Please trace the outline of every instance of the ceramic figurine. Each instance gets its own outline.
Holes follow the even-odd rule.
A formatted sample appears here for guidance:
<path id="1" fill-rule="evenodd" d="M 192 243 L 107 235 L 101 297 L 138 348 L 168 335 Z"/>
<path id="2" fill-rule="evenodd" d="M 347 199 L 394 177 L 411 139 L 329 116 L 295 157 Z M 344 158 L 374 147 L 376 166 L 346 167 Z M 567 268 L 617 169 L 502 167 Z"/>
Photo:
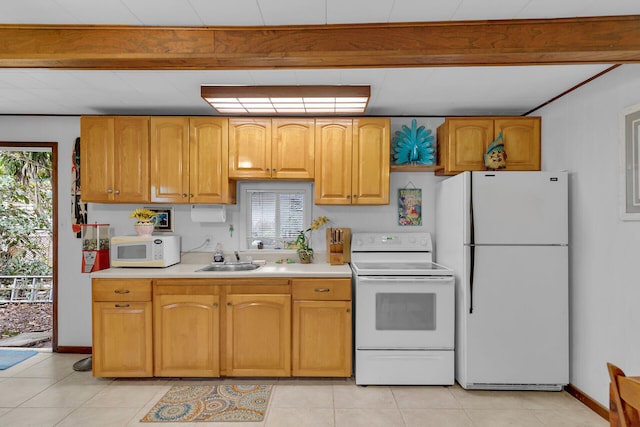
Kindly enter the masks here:
<path id="1" fill-rule="evenodd" d="M 502 133 L 500 133 L 496 139 L 490 144 L 484 156 L 484 162 L 487 170 L 493 170 L 493 171 L 506 168 L 506 163 L 507 155 L 504 149 L 504 145 Z"/>

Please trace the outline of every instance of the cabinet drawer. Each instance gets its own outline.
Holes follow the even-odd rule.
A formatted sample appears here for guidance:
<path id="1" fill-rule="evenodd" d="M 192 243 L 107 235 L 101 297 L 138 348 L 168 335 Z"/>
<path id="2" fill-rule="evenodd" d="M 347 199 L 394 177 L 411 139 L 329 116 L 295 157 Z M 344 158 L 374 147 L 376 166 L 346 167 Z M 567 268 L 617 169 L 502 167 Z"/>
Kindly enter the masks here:
<path id="1" fill-rule="evenodd" d="M 92 282 L 92 287 L 93 301 L 151 301 L 151 288 L 151 280 L 127 279 L 94 279 Z"/>
<path id="2" fill-rule="evenodd" d="M 292 294 L 294 300 L 351 300 L 351 279 L 297 279 L 292 282 Z"/>

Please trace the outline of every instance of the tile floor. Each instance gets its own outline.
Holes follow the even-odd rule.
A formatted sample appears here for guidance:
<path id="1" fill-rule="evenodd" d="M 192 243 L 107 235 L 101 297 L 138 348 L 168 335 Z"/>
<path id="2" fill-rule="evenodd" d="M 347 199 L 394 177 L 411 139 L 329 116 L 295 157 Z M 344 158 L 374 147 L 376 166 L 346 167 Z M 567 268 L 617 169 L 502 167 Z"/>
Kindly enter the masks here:
<path id="1" fill-rule="evenodd" d="M 521 392 L 467 391 L 456 385 L 448 387 L 436 386 L 415 387 L 407 386 L 356 386 L 353 380 L 318 380 L 290 379 L 242 380 L 246 382 L 271 383 L 275 385 L 264 422 L 236 423 L 138 423 L 141 419 L 172 385 L 180 383 L 198 383 L 198 380 L 154 379 L 128 380 L 94 379 L 89 372 L 73 372 L 73 364 L 87 355 L 60 354 L 43 351 L 37 355 L 11 368 L 0 372 L 0 426 L 83 426 L 122 426 L 259 427 L 309 427 L 314 426 L 365 427 L 481 427 L 522 426 L 606 427 L 609 423 L 564 392 Z M 201 380 L 201 382 L 222 381 L 229 382 L 233 380 Z"/>

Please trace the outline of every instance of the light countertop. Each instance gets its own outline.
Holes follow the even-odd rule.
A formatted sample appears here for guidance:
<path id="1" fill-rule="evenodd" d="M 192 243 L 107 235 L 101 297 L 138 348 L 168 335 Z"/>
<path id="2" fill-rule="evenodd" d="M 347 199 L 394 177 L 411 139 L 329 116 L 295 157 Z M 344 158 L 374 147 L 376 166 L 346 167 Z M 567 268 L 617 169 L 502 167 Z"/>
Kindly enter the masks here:
<path id="1" fill-rule="evenodd" d="M 91 273 L 91 278 L 248 278 L 281 277 L 289 278 L 293 277 L 324 278 L 344 278 L 351 277 L 352 273 L 349 264 L 334 265 L 324 262 L 314 262 L 310 264 L 290 263 L 279 264 L 271 260 L 260 260 L 266 263 L 256 270 L 229 272 L 197 272 L 197 270 L 209 264 L 208 258 L 194 257 L 187 259 L 183 258 L 182 263 L 164 268 L 137 268 L 115 267 Z M 258 262 L 257 258 L 253 258 Z"/>

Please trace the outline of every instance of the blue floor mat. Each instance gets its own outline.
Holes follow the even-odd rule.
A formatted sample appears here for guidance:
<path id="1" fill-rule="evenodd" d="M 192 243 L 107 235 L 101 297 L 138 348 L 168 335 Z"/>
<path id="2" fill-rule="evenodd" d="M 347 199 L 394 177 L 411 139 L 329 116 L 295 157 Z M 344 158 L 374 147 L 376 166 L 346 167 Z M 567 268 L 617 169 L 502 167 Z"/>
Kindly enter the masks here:
<path id="1" fill-rule="evenodd" d="M 0 370 L 4 370 L 9 368 L 39 353 L 34 350 L 14 350 L 0 349 Z"/>

